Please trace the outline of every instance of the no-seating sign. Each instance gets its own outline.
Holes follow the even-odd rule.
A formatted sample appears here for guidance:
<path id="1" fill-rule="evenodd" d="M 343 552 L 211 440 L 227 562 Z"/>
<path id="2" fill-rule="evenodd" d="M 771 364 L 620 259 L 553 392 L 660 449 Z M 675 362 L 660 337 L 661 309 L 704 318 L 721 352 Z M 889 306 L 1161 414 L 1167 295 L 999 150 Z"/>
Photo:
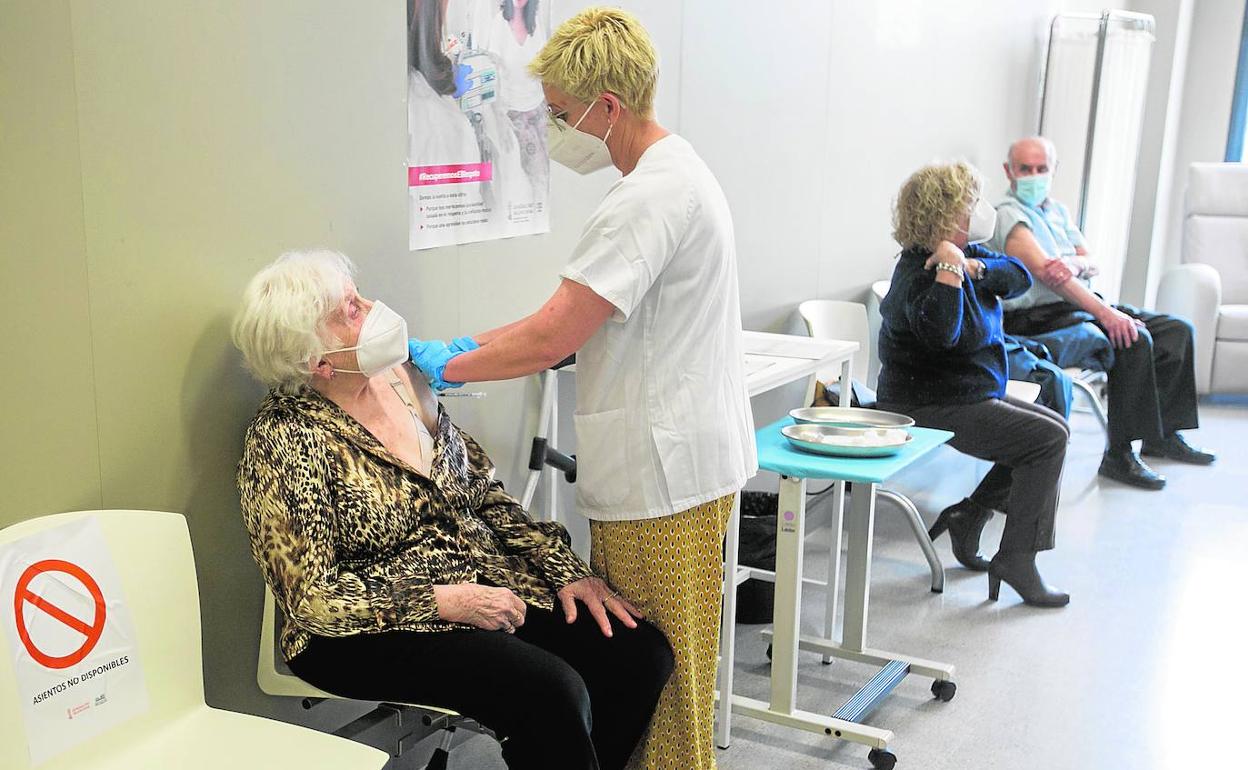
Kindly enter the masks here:
<path id="1" fill-rule="evenodd" d="M 85 517 L 0 547 L 0 620 L 8 646 L 7 657 L 15 672 L 32 763 L 39 764 L 147 710 L 148 700 L 135 632 L 118 573 L 96 517 Z"/>
<path id="2" fill-rule="evenodd" d="M 94 649 L 102 634 L 107 616 L 107 610 L 102 592 L 97 582 L 82 568 L 70 562 L 58 559 L 47 559 L 33 564 L 24 571 L 18 581 L 14 597 L 14 612 L 18 635 L 26 650 L 36 662 L 48 668 L 63 669 L 80 662 Z M 92 599 L 93 613 L 90 620 L 83 620 L 30 590 L 30 586 L 35 577 L 46 572 L 61 572 L 81 582 Z M 31 636 L 26 619 L 24 606 L 27 602 L 83 635 L 83 641 L 75 650 L 65 655 L 53 655 L 45 652 Z"/>

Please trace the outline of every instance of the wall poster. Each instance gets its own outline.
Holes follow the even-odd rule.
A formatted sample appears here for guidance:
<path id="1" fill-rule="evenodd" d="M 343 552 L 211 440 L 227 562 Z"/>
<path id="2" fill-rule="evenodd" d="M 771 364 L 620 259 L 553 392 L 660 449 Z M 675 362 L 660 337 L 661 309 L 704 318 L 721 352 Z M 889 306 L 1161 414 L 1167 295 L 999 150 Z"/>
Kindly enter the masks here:
<path id="1" fill-rule="evenodd" d="M 408 0 L 408 164 L 410 248 L 415 250 L 547 231 L 549 166 L 546 139 L 546 109 L 541 85 L 526 69 L 549 36 L 549 0 Z"/>

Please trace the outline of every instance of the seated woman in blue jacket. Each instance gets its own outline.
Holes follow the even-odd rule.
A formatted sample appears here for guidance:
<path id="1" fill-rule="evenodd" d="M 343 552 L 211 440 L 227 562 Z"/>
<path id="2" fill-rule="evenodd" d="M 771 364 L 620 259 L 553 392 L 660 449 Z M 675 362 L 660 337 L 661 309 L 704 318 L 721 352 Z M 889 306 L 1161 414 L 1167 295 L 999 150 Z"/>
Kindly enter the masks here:
<path id="1" fill-rule="evenodd" d="M 881 305 L 879 408 L 909 414 L 922 426 L 955 432 L 950 444 L 963 453 L 996 463 L 970 497 L 942 511 L 932 530 L 933 537 L 948 529 L 956 558 L 967 568 L 989 572 L 989 599 L 997 599 L 1001 580 L 1013 587 L 1027 604 L 1064 607 L 1070 596 L 1046 585 L 1036 568 L 1036 552 L 1054 548 L 1054 522 L 1069 431 L 1064 418 L 1047 408 L 1006 396 L 1008 374 L 1000 299 L 1021 296 L 1031 285 L 1031 276 L 1017 259 L 982 248 L 996 224 L 993 209 L 981 195 L 981 176 L 971 165 L 960 163 L 926 166 L 912 175 L 901 188 L 894 210 L 894 237 L 902 248 L 889 291 Z M 994 510 L 1009 513 L 999 549 L 990 562 L 978 554 L 980 533 Z"/>

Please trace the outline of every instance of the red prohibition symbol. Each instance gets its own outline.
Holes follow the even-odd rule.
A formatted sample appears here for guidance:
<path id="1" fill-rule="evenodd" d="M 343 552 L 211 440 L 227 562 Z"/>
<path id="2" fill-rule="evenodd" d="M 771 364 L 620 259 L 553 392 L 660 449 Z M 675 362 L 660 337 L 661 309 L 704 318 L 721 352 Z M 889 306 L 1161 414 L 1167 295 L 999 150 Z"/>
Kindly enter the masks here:
<path id="1" fill-rule="evenodd" d="M 17 583 L 14 600 L 15 616 L 18 635 L 29 654 L 39 663 L 47 668 L 64 669 L 79 663 L 89 654 L 99 641 L 105 626 L 106 608 L 103 595 L 96 581 L 78 565 L 60 559 L 49 559 L 34 563 L 23 572 Z M 89 592 L 94 602 L 94 616 L 89 623 L 73 615 L 29 590 L 30 583 L 37 576 L 47 572 L 59 572 L 67 574 L 81 582 Z M 57 620 L 82 634 L 85 638 L 82 644 L 76 651 L 64 656 L 49 655 L 38 648 L 31 638 L 27 628 L 23 610 L 26 601 Z"/>

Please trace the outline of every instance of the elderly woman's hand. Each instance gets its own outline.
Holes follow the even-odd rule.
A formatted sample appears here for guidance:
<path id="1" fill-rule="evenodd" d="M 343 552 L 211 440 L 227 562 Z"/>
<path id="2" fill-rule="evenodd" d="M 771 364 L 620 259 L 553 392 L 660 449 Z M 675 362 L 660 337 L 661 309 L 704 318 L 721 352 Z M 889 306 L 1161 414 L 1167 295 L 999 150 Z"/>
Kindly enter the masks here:
<path id="1" fill-rule="evenodd" d="M 576 600 L 583 602 L 598 623 L 604 635 L 610 638 L 613 634 L 607 614 L 608 610 L 614 615 L 628 628 L 637 628 L 635 619 L 644 617 L 643 613 L 599 577 L 585 577 L 566 586 L 557 593 L 565 612 L 567 623 L 573 623 L 577 616 Z"/>
<path id="2" fill-rule="evenodd" d="M 435 585 L 434 591 L 439 617 L 445 621 L 467 624 L 487 630 L 500 630 L 510 634 L 523 624 L 527 606 L 510 589 L 469 583 L 450 585 Z"/>
<path id="3" fill-rule="evenodd" d="M 966 257 L 961 249 L 948 240 L 941 240 L 924 264 L 924 270 L 933 269 L 937 263 L 941 263 L 966 269 Z"/>

